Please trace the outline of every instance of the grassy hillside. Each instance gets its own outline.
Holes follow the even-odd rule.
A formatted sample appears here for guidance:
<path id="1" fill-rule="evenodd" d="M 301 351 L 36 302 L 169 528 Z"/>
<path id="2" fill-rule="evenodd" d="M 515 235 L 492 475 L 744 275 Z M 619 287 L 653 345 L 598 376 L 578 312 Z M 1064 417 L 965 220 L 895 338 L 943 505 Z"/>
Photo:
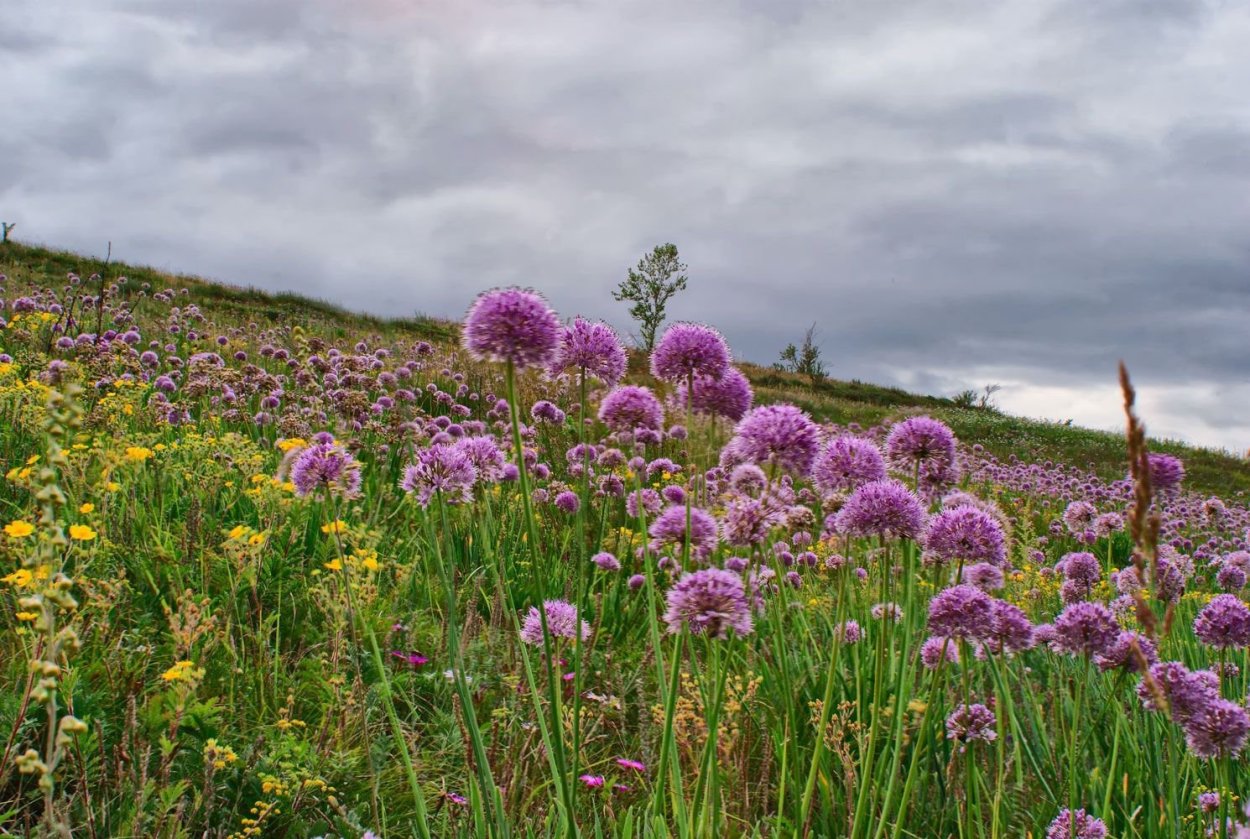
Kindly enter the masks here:
<path id="1" fill-rule="evenodd" d="M 919 394 L 858 381 L 826 380 L 813 386 L 806 378 L 750 363 L 740 365 L 752 383 L 759 402 L 789 401 L 806 408 L 817 420 L 868 426 L 907 415 L 925 413 L 947 422 L 966 444 L 980 444 L 999 458 L 1015 456 L 1028 461 L 1049 460 L 1092 469 L 1102 478 L 1114 478 L 1126 471 L 1122 436 L 1055 422 L 1043 422 L 1012 416 L 996 410 L 961 408 L 950 398 Z M 268 324 L 297 323 L 334 341 L 366 334 L 392 338 L 418 338 L 435 343 L 455 340 L 458 324 L 430 317 L 382 318 L 350 311 L 328 302 L 289 292 L 275 293 L 183 275 L 174 275 L 148 267 L 115 262 L 106 267 L 103 260 L 45 247 L 12 242 L 0 247 L 0 272 L 21 283 L 58 287 L 72 271 L 85 281 L 94 273 L 104 272 L 110 280 L 125 275 L 133 287 L 192 289 L 192 300 L 214 320 Z M 1250 490 L 1250 462 L 1225 452 L 1167 440 L 1153 440 L 1151 449 L 1181 456 L 1186 464 L 1188 485 L 1197 491 L 1239 498 Z"/>

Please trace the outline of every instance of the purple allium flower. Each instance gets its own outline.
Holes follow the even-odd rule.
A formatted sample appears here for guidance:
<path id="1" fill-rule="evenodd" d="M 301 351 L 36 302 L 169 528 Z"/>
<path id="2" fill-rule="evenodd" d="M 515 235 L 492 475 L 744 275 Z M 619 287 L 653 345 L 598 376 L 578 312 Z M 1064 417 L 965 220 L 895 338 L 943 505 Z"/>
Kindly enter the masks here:
<path id="1" fill-rule="evenodd" d="M 625 506 L 627 515 L 632 518 L 639 518 L 641 513 L 653 518 L 657 515 L 663 506 L 663 502 L 658 492 L 652 489 L 645 488 L 630 493 L 626 498 Z"/>
<path id="2" fill-rule="evenodd" d="M 298 496 L 305 497 L 324 487 L 330 494 L 352 499 L 358 495 L 361 482 L 360 465 L 350 453 L 336 443 L 311 445 L 300 449 L 291 466 L 290 476 Z"/>
<path id="3" fill-rule="evenodd" d="M 885 479 L 864 484 L 856 488 L 836 515 L 835 524 L 839 532 L 857 536 L 878 536 L 915 539 L 922 531 L 925 519 L 925 510 L 919 499 L 901 482 L 891 479 Z"/>
<path id="4" fill-rule="evenodd" d="M 695 412 L 716 417 L 721 417 L 735 422 L 741 419 L 751 407 L 753 402 L 753 391 L 747 378 L 736 368 L 729 366 L 719 378 L 695 377 L 693 384 L 693 398 L 689 407 Z M 674 402 L 684 410 L 687 405 L 687 381 L 677 383 L 674 393 Z"/>
<path id="5" fill-rule="evenodd" d="M 1122 669 L 1128 672 L 1140 672 L 1144 669 L 1148 669 L 1158 662 L 1157 646 L 1147 637 L 1134 631 L 1121 631 L 1115 641 L 1094 658 L 1100 670 Z"/>
<path id="6" fill-rule="evenodd" d="M 1219 809 L 1221 801 L 1220 794 L 1214 790 L 1201 793 L 1198 797 L 1198 805 L 1201 812 L 1208 814 L 1213 813 Z"/>
<path id="7" fill-rule="evenodd" d="M 901 620 L 903 616 L 903 610 L 897 603 L 891 602 L 884 602 L 871 605 L 869 612 L 872 618 L 876 620 L 888 620 L 892 622 L 897 622 Z"/>
<path id="8" fill-rule="evenodd" d="M 787 404 L 776 404 L 756 408 L 747 413 L 735 428 L 735 436 L 730 445 L 746 460 L 761 466 L 774 466 L 784 471 L 802 476 L 810 470 L 819 445 L 818 428 L 805 413 L 795 406 Z"/>
<path id="9" fill-rule="evenodd" d="M 630 589 L 635 591 L 641 588 L 646 582 L 645 576 L 641 574 L 634 574 L 628 579 L 627 584 Z"/>
<path id="10" fill-rule="evenodd" d="M 950 429 L 943 423 L 926 416 L 911 417 L 893 426 L 886 440 L 886 457 L 891 467 L 908 474 L 912 474 L 923 465 L 943 467 L 954 467 L 956 455 L 956 440 Z"/>
<path id="11" fill-rule="evenodd" d="M 518 369 L 545 365 L 557 353 L 562 337 L 562 327 L 557 316 L 538 293 L 517 288 L 506 288 L 483 293 L 475 301 L 466 315 L 462 335 L 463 345 L 475 359 L 499 362 L 510 362 Z"/>
<path id="12" fill-rule="evenodd" d="M 601 401 L 598 418 L 614 431 L 627 432 L 640 428 L 655 430 L 662 428 L 664 420 L 664 411 L 660 402 L 647 387 L 629 385 L 615 388 Z"/>
<path id="13" fill-rule="evenodd" d="M 1221 594 L 1213 597 L 1197 616 L 1193 625 L 1195 635 L 1207 644 L 1220 649 L 1247 647 L 1250 643 L 1250 608 L 1236 596 L 1231 594 Z"/>
<path id="14" fill-rule="evenodd" d="M 1120 629 L 1109 609 L 1099 603 L 1080 602 L 1067 606 L 1054 622 L 1056 642 L 1061 650 L 1073 654 L 1095 655 L 1103 652 L 1117 640 Z"/>
<path id="15" fill-rule="evenodd" d="M 726 570 L 717 568 L 706 568 L 682 576 L 666 595 L 667 608 L 663 616 L 670 633 L 677 633 L 685 625 L 695 634 L 706 634 L 723 639 L 731 629 L 738 635 L 749 635 L 753 630 L 753 620 L 742 577 Z"/>
<path id="16" fill-rule="evenodd" d="M 833 439 L 818 455 L 812 468 L 812 479 L 816 487 L 824 493 L 851 491 L 863 483 L 880 480 L 886 477 L 885 462 L 877 445 L 871 441 L 860 437 L 845 435 Z"/>
<path id="17" fill-rule="evenodd" d="M 1094 531 L 1099 538 L 1105 538 L 1116 532 L 1120 532 L 1124 527 L 1124 521 L 1123 516 L 1118 513 L 1110 512 L 1099 515 L 1095 520 L 1093 524 Z"/>
<path id="18" fill-rule="evenodd" d="M 1240 567 L 1222 563 L 1216 576 L 1217 583 L 1224 591 L 1231 592 L 1239 591 L 1246 585 L 1247 577 L 1246 571 Z"/>
<path id="19" fill-rule="evenodd" d="M 435 444 L 418 452 L 416 463 L 406 468 L 400 486 L 406 492 L 416 492 L 419 505 L 423 508 L 427 508 L 436 493 L 441 493 L 444 500 L 449 504 L 468 503 L 472 501 L 472 490 L 478 476 L 477 471 L 471 460 L 457 444 Z"/>
<path id="20" fill-rule="evenodd" d="M 1181 662 L 1171 661 L 1155 664 L 1149 668 L 1149 679 L 1142 679 L 1137 688 L 1138 696 L 1148 710 L 1162 711 L 1166 708 L 1159 703 L 1164 701 L 1173 721 L 1181 725 L 1207 705 L 1219 698 L 1219 678 L 1208 670 L 1190 671 Z"/>
<path id="21" fill-rule="evenodd" d="M 1150 480 L 1152 489 L 1159 493 L 1168 494 L 1178 489 L 1185 476 L 1185 468 L 1183 462 L 1175 456 L 1158 453 L 1150 453 L 1148 457 Z"/>
<path id="22" fill-rule="evenodd" d="M 977 741 L 991 742 L 997 739 L 997 734 L 995 729 L 996 719 L 994 712 L 981 703 L 959 705 L 947 718 L 946 723 L 947 739 L 955 740 L 965 744 Z"/>
<path id="23" fill-rule="evenodd" d="M 839 631 L 835 633 L 842 642 L 848 644 L 856 644 L 862 639 L 863 635 L 862 629 L 860 625 L 857 621 L 851 619 L 845 621 Z"/>
<path id="24" fill-rule="evenodd" d="M 939 512 L 930 519 L 923 538 L 925 562 L 931 564 L 943 564 L 960 560 L 971 563 L 988 563 L 995 566 L 1004 564 L 1006 557 L 1005 539 L 1001 526 L 992 516 L 975 507 L 963 506 Z"/>
<path id="25" fill-rule="evenodd" d="M 582 640 L 588 639 L 591 632 L 588 622 L 579 619 L 577 607 L 564 600 L 546 600 L 543 605 L 548 630 L 552 639 L 562 638 L 573 640 L 580 631 Z M 543 617 L 537 607 L 530 607 L 520 631 L 521 641 L 534 646 L 543 646 L 543 632 L 542 621 Z"/>
<path id="26" fill-rule="evenodd" d="M 566 490 L 557 494 L 553 502 L 556 507 L 565 513 L 572 514 L 576 513 L 580 507 L 580 499 L 576 493 L 568 490 Z"/>
<path id="27" fill-rule="evenodd" d="M 619 560 L 611 553 L 607 552 L 601 552 L 594 555 L 591 559 L 594 564 L 602 570 L 612 572 L 619 571 L 621 567 Z"/>
<path id="28" fill-rule="evenodd" d="M 1079 809 L 1074 813 L 1065 807 L 1047 828 L 1046 839 L 1106 839 L 1107 833 L 1106 826 L 1104 822 L 1086 813 L 1084 809 Z"/>
<path id="29" fill-rule="evenodd" d="M 962 581 L 981 590 L 988 592 L 1000 589 L 1005 585 L 1005 577 L 1001 567 L 986 562 L 982 562 L 963 568 Z"/>
<path id="30" fill-rule="evenodd" d="M 531 416 L 536 421 L 545 422 L 557 425 L 563 423 L 566 417 L 565 412 L 549 401 L 547 400 L 539 400 L 531 407 Z"/>
<path id="31" fill-rule="evenodd" d="M 481 436 L 462 437 L 454 444 L 470 461 L 477 471 L 477 479 L 485 483 L 494 483 L 501 480 L 507 464 L 503 453 L 493 438 Z"/>
<path id="32" fill-rule="evenodd" d="M 729 485 L 736 491 L 750 495 L 754 495 L 762 491 L 768 485 L 768 480 L 764 472 L 756 464 L 744 463 L 734 468 L 729 477 Z"/>
<path id="33" fill-rule="evenodd" d="M 959 660 L 958 640 L 942 636 L 931 636 L 924 641 L 921 647 L 920 656 L 923 665 L 928 669 L 932 670 L 937 668 L 944 658 L 947 662 L 957 664 Z"/>
<path id="34" fill-rule="evenodd" d="M 1064 522 L 1070 533 L 1078 536 L 1092 527 L 1096 519 L 1097 511 L 1093 504 L 1083 500 L 1072 501 L 1067 507 L 1063 515 Z"/>
<path id="35" fill-rule="evenodd" d="M 650 361 L 651 371 L 656 378 L 672 382 L 684 381 L 693 376 L 709 377 L 718 380 L 730 366 L 730 354 L 728 345 L 718 331 L 705 325 L 690 323 L 675 323 L 667 329 L 653 350 Z"/>
<path id="36" fill-rule="evenodd" d="M 569 370 L 582 370 L 611 387 L 618 383 L 626 370 L 626 354 L 615 331 L 606 323 L 589 321 L 577 316 L 570 326 L 564 329 L 559 348 L 549 368 L 553 375 Z"/>
<path id="37" fill-rule="evenodd" d="M 1064 555 L 1057 565 L 1067 580 L 1074 582 L 1080 587 L 1087 591 L 1097 584 L 1101 578 L 1101 567 L 1099 561 L 1094 555 L 1087 552 L 1075 552 Z"/>
<path id="38" fill-rule="evenodd" d="M 983 592 L 969 585 L 961 584 L 942 590 L 929 603 L 928 628 L 933 634 L 959 639 L 980 640 L 989 636 L 993 629 L 992 614 L 993 599 Z"/>
<path id="39" fill-rule="evenodd" d="M 692 555 L 699 558 L 706 558 L 715 548 L 718 541 L 718 530 L 716 521 L 711 514 L 700 508 L 673 505 L 667 508 L 651 525 L 648 532 L 651 537 L 650 549 L 658 553 L 671 547 L 676 552 L 682 551 L 688 540 Z M 689 533 L 687 533 L 687 510 L 689 510 Z"/>
<path id="40" fill-rule="evenodd" d="M 1029 649 L 1035 644 L 1035 628 L 1026 615 L 1019 607 L 1005 601 L 994 599 L 991 608 L 991 630 L 985 639 L 987 647 L 993 652 L 1006 653 L 1015 653 Z"/>
<path id="41" fill-rule="evenodd" d="M 1229 755 L 1236 756 L 1243 749 L 1250 733 L 1250 716 L 1244 707 L 1234 702 L 1218 697 L 1207 703 L 1186 719 L 1183 725 L 1189 749 L 1199 758 L 1207 759 Z"/>

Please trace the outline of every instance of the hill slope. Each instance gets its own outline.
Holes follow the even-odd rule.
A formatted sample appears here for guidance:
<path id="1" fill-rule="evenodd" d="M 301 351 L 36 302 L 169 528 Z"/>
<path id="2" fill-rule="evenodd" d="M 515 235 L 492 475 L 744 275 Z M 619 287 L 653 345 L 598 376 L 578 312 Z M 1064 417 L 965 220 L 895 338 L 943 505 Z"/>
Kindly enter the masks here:
<path id="1" fill-rule="evenodd" d="M 1027 461 L 1050 460 L 1092 470 L 1105 479 L 1124 474 L 1125 458 L 1122 436 L 1059 423 L 1020 418 L 989 409 L 963 408 L 948 398 L 918 394 L 862 382 L 831 379 L 813 385 L 805 378 L 750 363 L 741 363 L 761 402 L 789 401 L 804 407 L 818 420 L 870 426 L 892 418 L 925 412 L 949 424 L 965 444 L 979 444 L 1002 460 L 1014 456 Z M 7 295 L 11 299 L 36 287 L 62 287 L 71 272 L 88 282 L 89 276 L 101 272 L 110 282 L 125 275 L 130 288 L 190 289 L 192 301 L 214 319 L 274 324 L 295 323 L 333 340 L 368 334 L 443 342 L 455 340 L 458 324 L 430 317 L 383 318 L 352 312 L 333 304 L 294 293 L 273 293 L 117 262 L 106 264 L 101 260 L 47 247 L 11 242 L 0 246 L 0 273 L 8 276 Z M 1239 498 L 1250 490 L 1250 463 L 1224 452 L 1168 440 L 1152 440 L 1151 449 L 1181 456 L 1186 464 L 1188 486 L 1197 491 Z"/>

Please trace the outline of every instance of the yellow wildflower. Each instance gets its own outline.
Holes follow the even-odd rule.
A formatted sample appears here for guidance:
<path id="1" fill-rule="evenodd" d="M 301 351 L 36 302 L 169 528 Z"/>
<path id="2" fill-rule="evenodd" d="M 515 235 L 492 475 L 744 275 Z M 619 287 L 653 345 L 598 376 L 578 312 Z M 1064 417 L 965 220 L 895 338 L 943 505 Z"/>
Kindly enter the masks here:
<path id="1" fill-rule="evenodd" d="M 30 535 L 34 532 L 34 526 L 28 522 L 20 520 L 16 520 L 4 526 L 4 533 L 11 538 L 24 538 Z"/>
<path id="2" fill-rule="evenodd" d="M 93 529 L 88 526 L 79 524 L 70 525 L 69 532 L 70 538 L 76 541 L 89 541 L 93 540 L 97 537 L 97 533 Z"/>
<path id="3" fill-rule="evenodd" d="M 105 488 L 108 492 L 115 493 L 121 489 L 121 485 L 114 481 L 110 481 L 106 483 Z"/>
<path id="4" fill-rule="evenodd" d="M 132 446 L 126 448 L 126 459 L 131 461 L 142 462 L 154 456 L 153 450 L 145 447 Z"/>
<path id="5" fill-rule="evenodd" d="M 28 569 L 20 569 L 4 577 L 1 581 L 18 588 L 23 588 L 29 585 L 33 582 L 34 576 Z"/>
<path id="6" fill-rule="evenodd" d="M 329 562 L 324 563 L 324 567 L 330 570 L 334 571 L 338 571 L 342 570 L 342 564 L 337 558 Z"/>
<path id="7" fill-rule="evenodd" d="M 33 621 L 38 618 L 38 613 L 32 612 L 17 612 L 15 616 L 17 620 L 26 622 Z"/>
<path id="8" fill-rule="evenodd" d="M 228 538 L 233 539 L 238 539 L 244 537 L 249 531 L 251 529 L 244 525 L 238 525 L 228 532 Z"/>
<path id="9" fill-rule="evenodd" d="M 84 515 L 94 512 L 95 508 L 93 503 L 88 502 L 83 504 L 79 508 L 79 512 Z"/>
<path id="10" fill-rule="evenodd" d="M 348 527 L 346 523 L 341 520 L 336 520 L 336 521 L 328 523 L 321 528 L 321 532 L 325 534 L 342 534 L 347 532 Z"/>

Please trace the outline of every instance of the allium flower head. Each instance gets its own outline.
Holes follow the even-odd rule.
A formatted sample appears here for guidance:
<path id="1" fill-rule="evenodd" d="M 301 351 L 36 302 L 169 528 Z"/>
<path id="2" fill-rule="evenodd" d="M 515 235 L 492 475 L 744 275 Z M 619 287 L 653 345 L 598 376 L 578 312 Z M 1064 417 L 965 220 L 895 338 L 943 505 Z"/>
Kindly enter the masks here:
<path id="1" fill-rule="evenodd" d="M 696 634 L 706 634 L 719 638 L 727 637 L 729 629 L 738 635 L 749 635 L 753 630 L 753 620 L 742 576 L 719 568 L 706 568 L 682 576 L 666 595 L 667 608 L 663 616 L 670 633 L 678 633 L 684 626 Z"/>
<path id="2" fill-rule="evenodd" d="M 1250 608 L 1236 596 L 1231 594 L 1221 594 L 1213 597 L 1197 616 L 1193 625 L 1195 635 L 1206 644 L 1222 649 L 1247 647 L 1250 643 Z"/>
<path id="3" fill-rule="evenodd" d="M 513 363 L 519 369 L 547 364 L 559 349 L 563 333 L 559 319 L 537 292 L 516 288 L 504 288 L 483 293 L 475 301 L 467 313 L 463 326 L 462 341 L 465 348 L 477 360 Z"/>
<path id="4" fill-rule="evenodd" d="M 785 472 L 805 476 L 811 468 L 819 446 L 818 428 L 806 414 L 795 406 L 787 404 L 774 404 L 755 408 L 746 414 L 735 428 L 735 436 L 731 444 L 746 460 L 761 466 L 775 466 Z"/>
<path id="5" fill-rule="evenodd" d="M 651 356 L 651 371 L 656 378 L 672 382 L 687 380 L 690 376 L 701 376 L 719 379 L 730 365 L 730 352 L 727 344 L 718 331 L 708 326 L 694 323 L 675 323 L 667 329 L 656 345 Z"/>
<path id="6" fill-rule="evenodd" d="M 1222 698 L 1215 698 L 1202 707 L 1185 721 L 1184 726 L 1188 748 L 1198 757 L 1204 759 L 1237 755 L 1242 751 L 1250 734 L 1250 715 L 1242 705 Z"/>
<path id="7" fill-rule="evenodd" d="M 991 611 L 994 600 L 983 592 L 969 585 L 961 584 L 942 590 L 929 603 L 928 628 L 933 634 L 957 639 L 980 640 L 989 636 L 993 628 Z"/>
<path id="8" fill-rule="evenodd" d="M 697 413 L 724 418 L 735 422 L 741 419 L 751 407 L 753 402 L 753 390 L 748 380 L 737 368 L 729 366 L 720 377 L 696 376 L 693 382 L 693 395 L 689 408 Z M 684 411 L 687 406 L 688 382 L 678 382 L 674 392 L 674 401 Z"/>
<path id="9" fill-rule="evenodd" d="M 1046 839 L 1106 839 L 1107 830 L 1104 822 L 1086 813 L 1084 809 L 1079 809 L 1074 813 L 1065 807 L 1047 828 Z"/>
<path id="10" fill-rule="evenodd" d="M 962 575 L 962 582 L 972 585 L 981 590 L 988 592 L 1000 589 L 1005 585 L 1005 576 L 1001 567 L 985 562 L 964 567 Z"/>
<path id="11" fill-rule="evenodd" d="M 1109 609 L 1101 604 L 1083 601 L 1068 606 L 1054 621 L 1055 641 L 1062 651 L 1074 654 L 1095 655 L 1103 652 L 1117 640 L 1120 629 Z"/>
<path id="12" fill-rule="evenodd" d="M 1030 649 L 1035 643 L 1035 628 L 1022 609 L 1012 603 L 995 599 L 991 607 L 991 629 L 985 640 L 987 647 L 996 652 L 1003 653 L 1015 653 Z"/>
<path id="13" fill-rule="evenodd" d="M 1097 510 L 1092 503 L 1082 500 L 1070 502 L 1064 511 L 1063 518 L 1064 522 L 1071 534 L 1078 536 L 1091 528 L 1096 520 Z"/>
<path id="14" fill-rule="evenodd" d="M 971 563 L 988 563 L 995 566 L 1002 565 L 1006 560 L 1006 548 L 1004 534 L 997 520 L 985 512 L 975 507 L 961 506 L 939 512 L 930 519 L 923 539 L 925 562 L 932 564 L 942 564 L 960 561 Z"/>
<path id="15" fill-rule="evenodd" d="M 1122 631 L 1111 645 L 1095 657 L 1095 661 L 1100 670 L 1122 669 L 1127 672 L 1138 672 L 1151 667 L 1158 662 L 1157 647 L 1148 637 L 1134 631 Z"/>
<path id="16" fill-rule="evenodd" d="M 977 741 L 991 742 L 997 739 L 997 734 L 994 728 L 996 721 L 995 713 L 982 703 L 960 705 L 947 717 L 946 724 L 947 738 L 965 744 Z"/>
<path id="17" fill-rule="evenodd" d="M 406 492 L 416 492 L 419 505 L 424 508 L 428 506 L 436 493 L 441 493 L 444 500 L 450 504 L 469 503 L 472 499 L 472 490 L 478 476 L 475 466 L 463 449 L 458 444 L 435 444 L 418 452 L 416 463 L 406 468 L 399 485 Z"/>
<path id="18" fill-rule="evenodd" d="M 650 526 L 648 531 L 651 538 L 651 551 L 662 552 L 670 548 L 679 553 L 689 540 L 692 555 L 699 558 L 704 558 L 714 550 L 718 541 L 718 529 L 716 521 L 711 514 L 700 508 L 689 508 L 689 530 L 687 530 L 687 506 L 673 505 L 663 511 Z"/>
<path id="19" fill-rule="evenodd" d="M 923 665 L 930 670 L 936 669 L 944 661 L 955 664 L 959 663 L 959 646 L 957 640 L 941 636 L 931 636 L 924 641 L 921 647 L 920 656 Z"/>
<path id="20" fill-rule="evenodd" d="M 1094 555 L 1087 552 L 1073 552 L 1062 557 L 1059 563 L 1059 568 L 1066 579 L 1075 583 L 1085 589 L 1089 589 L 1096 585 L 1101 578 L 1102 569 L 1098 560 Z"/>
<path id="21" fill-rule="evenodd" d="M 834 522 L 839 532 L 857 536 L 882 536 L 894 538 L 917 538 L 923 529 L 926 513 L 921 501 L 901 482 L 891 479 L 885 479 L 864 484 L 856 488 L 836 515 Z"/>
<path id="22" fill-rule="evenodd" d="M 658 430 L 663 427 L 664 417 L 664 409 L 660 402 L 647 387 L 628 385 L 615 388 L 602 399 L 599 411 L 599 418 L 613 431 L 629 432 L 639 428 Z"/>
<path id="23" fill-rule="evenodd" d="M 298 450 L 290 467 L 290 476 L 297 495 L 305 497 L 324 487 L 330 494 L 352 499 L 358 495 L 361 482 L 360 465 L 350 453 L 334 442 L 307 446 Z"/>
<path id="24" fill-rule="evenodd" d="M 1209 670 L 1190 671 L 1181 662 L 1169 661 L 1152 665 L 1149 670 L 1149 679 L 1142 679 L 1137 688 L 1137 693 L 1143 704 L 1148 710 L 1161 711 L 1165 709 L 1159 700 L 1164 701 L 1173 721 L 1182 725 L 1192 716 L 1219 697 L 1219 678 Z"/>
<path id="25" fill-rule="evenodd" d="M 588 622 L 579 619 L 577 607 L 564 600 L 546 600 L 543 605 L 547 623 L 547 628 L 552 638 L 575 639 L 579 631 L 583 640 L 588 639 L 591 631 Z M 537 607 L 530 607 L 520 632 L 521 641 L 534 646 L 544 646 L 542 621 L 543 617 Z"/>
<path id="26" fill-rule="evenodd" d="M 1158 492 L 1166 494 L 1177 490 L 1185 477 L 1185 468 L 1183 462 L 1178 458 L 1172 455 L 1157 453 L 1150 453 L 1148 457 L 1150 480 L 1152 489 Z"/>
<path id="27" fill-rule="evenodd" d="M 620 380 L 626 368 L 626 355 L 619 338 L 610 325 L 577 317 L 563 332 L 559 347 L 549 367 L 551 374 L 557 374 L 569 370 L 582 370 L 609 386 L 615 386 Z"/>
<path id="28" fill-rule="evenodd" d="M 832 439 L 818 455 L 812 468 L 812 482 L 824 493 L 851 491 L 863 483 L 884 479 L 887 475 L 884 459 L 876 444 L 867 439 L 850 435 L 844 435 Z"/>
<path id="29" fill-rule="evenodd" d="M 920 466 L 925 464 L 952 467 L 956 462 L 956 440 L 951 430 L 944 423 L 926 416 L 919 416 L 907 419 L 893 426 L 886 440 L 886 456 L 891 467 L 910 474 Z"/>

